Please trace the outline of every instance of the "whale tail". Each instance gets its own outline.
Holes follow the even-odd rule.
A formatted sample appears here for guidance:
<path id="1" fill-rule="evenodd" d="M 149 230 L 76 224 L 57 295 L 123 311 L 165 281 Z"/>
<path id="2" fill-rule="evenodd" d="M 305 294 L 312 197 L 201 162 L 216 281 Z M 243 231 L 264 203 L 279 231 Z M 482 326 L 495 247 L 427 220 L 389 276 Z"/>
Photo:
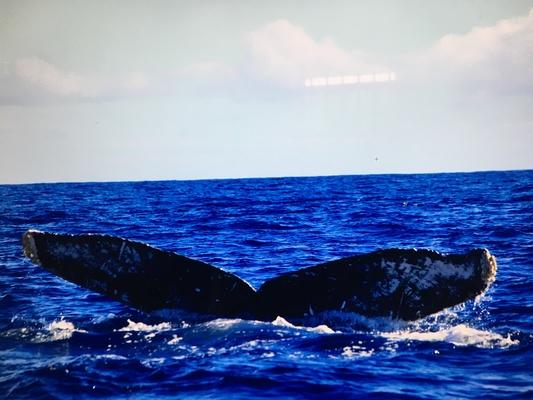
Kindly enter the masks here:
<path id="1" fill-rule="evenodd" d="M 59 277 L 146 312 L 164 309 L 176 309 L 221 317 L 235 317 L 271 320 L 279 315 L 288 318 L 302 318 L 319 312 L 332 311 L 355 312 L 369 317 L 388 316 L 405 320 L 415 320 L 475 297 L 484 292 L 496 277 L 496 259 L 485 249 L 475 249 L 463 255 L 445 255 L 429 250 L 403 249 L 388 249 L 341 259 L 283 274 L 266 281 L 257 291 L 241 278 L 211 265 L 141 243 L 112 236 L 92 234 L 74 235 L 47 233 L 29 229 L 23 236 L 24 253 L 30 260 Z"/>
<path id="2" fill-rule="evenodd" d="M 283 274 L 265 282 L 258 291 L 258 309 L 261 315 L 272 316 L 279 310 L 283 310 L 286 318 L 306 316 L 319 312 L 337 310 L 335 311 L 353 312 L 370 317 L 385 316 L 405 320 L 415 320 L 464 302 L 481 294 L 487 289 L 495 278 L 496 270 L 496 259 L 485 249 L 475 249 L 463 255 L 444 255 L 433 250 L 401 249 L 386 249 L 366 254 L 349 257 Z"/>
<path id="3" fill-rule="evenodd" d="M 47 233 L 29 229 L 23 236 L 24 253 L 30 260 L 63 279 L 99 293 L 140 310 L 148 312 L 163 309 L 181 309 L 192 312 L 229 317 L 244 316 L 251 313 L 256 294 L 255 290 L 245 281 L 234 275 L 205 263 L 155 248 L 146 244 L 111 236 L 94 234 L 70 235 Z"/>

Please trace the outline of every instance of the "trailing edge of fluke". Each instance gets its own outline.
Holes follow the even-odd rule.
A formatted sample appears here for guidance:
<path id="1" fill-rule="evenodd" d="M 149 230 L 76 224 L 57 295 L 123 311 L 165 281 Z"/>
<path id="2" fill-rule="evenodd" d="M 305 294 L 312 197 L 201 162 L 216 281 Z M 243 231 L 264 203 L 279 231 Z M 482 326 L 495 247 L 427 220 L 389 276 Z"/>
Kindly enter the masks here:
<path id="1" fill-rule="evenodd" d="M 200 261 L 195 260 L 142 243 L 108 235 L 90 234 L 77 235 L 48 233 L 30 229 L 23 236 L 24 253 L 30 260 L 59 277 L 146 312 L 168 309 L 175 309 L 220 317 L 234 317 L 265 320 L 273 320 L 277 315 L 289 319 L 299 319 L 322 312 L 332 311 L 353 312 L 369 317 L 383 316 L 406 320 L 415 320 L 474 298 L 486 291 L 496 277 L 496 259 L 485 249 L 475 249 L 461 255 L 446 255 L 430 250 L 404 249 L 387 249 L 340 259 L 282 274 L 267 281 L 257 290 L 235 275 Z"/>

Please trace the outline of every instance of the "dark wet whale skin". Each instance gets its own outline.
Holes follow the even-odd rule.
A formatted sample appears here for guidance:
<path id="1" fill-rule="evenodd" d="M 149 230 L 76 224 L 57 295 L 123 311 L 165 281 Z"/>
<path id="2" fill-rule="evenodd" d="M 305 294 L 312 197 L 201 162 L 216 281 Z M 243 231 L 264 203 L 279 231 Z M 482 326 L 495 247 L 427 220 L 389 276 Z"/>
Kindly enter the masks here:
<path id="1" fill-rule="evenodd" d="M 484 292 L 494 279 L 496 271 L 496 260 L 486 249 L 475 249 L 464 255 L 444 255 L 431 250 L 401 249 L 386 249 L 367 254 L 344 258 L 279 276 L 265 282 L 258 291 L 262 315 L 274 315 L 281 309 L 285 318 L 305 316 L 320 312 L 333 310 L 358 313 L 367 316 L 386 316 L 406 320 L 415 320 L 454 305 L 459 304 Z"/>
<path id="2" fill-rule="evenodd" d="M 484 292 L 496 278 L 496 259 L 485 249 L 475 249 L 463 255 L 446 255 L 430 250 L 404 249 L 390 249 L 344 258 L 280 275 L 265 282 L 257 291 L 237 276 L 205 263 L 141 243 L 113 236 L 90 234 L 78 235 L 58 234 L 29 230 L 23 236 L 24 254 L 34 262 L 60 277 L 146 312 L 167 309 L 176 309 L 219 317 L 235 317 L 271 320 L 278 315 L 292 320 L 329 311 L 355 312 L 368 317 L 383 316 L 406 320 L 415 320 L 476 297 Z"/>
<path id="3" fill-rule="evenodd" d="M 245 314 L 255 295 L 254 289 L 244 281 L 231 274 L 202 262 L 173 253 L 160 250 L 145 244 L 111 236 L 101 235 L 61 235 L 28 230 L 23 236 L 24 250 L 26 256 L 47 270 L 62 278 L 144 311 L 148 312 L 161 309 L 180 309 L 199 313 L 235 317 Z"/>

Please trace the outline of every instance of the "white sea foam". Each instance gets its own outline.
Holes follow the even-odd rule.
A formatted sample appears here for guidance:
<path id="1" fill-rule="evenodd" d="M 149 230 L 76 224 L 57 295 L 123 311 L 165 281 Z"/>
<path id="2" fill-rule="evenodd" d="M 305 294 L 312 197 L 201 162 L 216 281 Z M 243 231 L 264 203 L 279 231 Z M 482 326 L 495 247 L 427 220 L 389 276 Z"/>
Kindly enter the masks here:
<path id="1" fill-rule="evenodd" d="M 509 335 L 505 336 L 497 333 L 475 329 L 462 324 L 458 325 L 441 329 L 437 331 L 428 331 L 424 332 L 416 331 L 398 331 L 381 333 L 381 336 L 393 341 L 409 341 L 411 340 L 433 342 L 445 342 L 453 344 L 457 346 L 473 346 L 481 348 L 505 348 L 514 345 L 519 344 L 519 341 L 511 339 Z"/>
<path id="2" fill-rule="evenodd" d="M 173 338 L 166 343 L 170 345 L 175 345 L 179 343 L 183 338 L 181 337 L 176 336 L 178 335 L 173 335 Z"/>
<path id="3" fill-rule="evenodd" d="M 141 363 L 146 367 L 150 368 L 157 367 L 165 363 L 166 359 L 167 358 L 161 357 L 157 357 L 155 358 L 150 358 L 142 360 Z"/>
<path id="4" fill-rule="evenodd" d="M 343 348 L 343 351 L 341 355 L 348 358 L 364 358 L 372 356 L 374 353 L 374 349 L 367 350 L 367 349 L 361 346 L 360 346 L 354 345 L 356 346 L 348 346 Z"/>
<path id="5" fill-rule="evenodd" d="M 300 330 L 304 330 L 308 332 L 322 333 L 325 334 L 335 333 L 336 332 L 326 325 L 322 324 L 314 327 L 308 327 L 295 325 L 289 322 L 282 317 L 278 316 L 275 320 L 271 322 L 272 325 L 280 327 L 285 327 Z M 225 330 L 230 329 L 240 324 L 246 323 L 247 324 L 265 324 L 265 322 L 259 321 L 245 321 L 241 319 L 227 319 L 219 318 L 202 324 L 207 327 L 212 328 L 219 330 Z"/>
<path id="6" fill-rule="evenodd" d="M 124 360 L 127 360 L 128 358 L 124 356 L 115 354 L 100 354 L 102 355 L 96 355 L 95 358 L 96 359 L 117 360 L 122 361 Z"/>
<path id="7" fill-rule="evenodd" d="M 80 329 L 75 328 L 74 324 L 70 322 L 63 320 L 55 321 L 50 324 L 48 328 L 51 334 L 51 341 L 68 339 L 72 336 L 74 332 L 86 333 L 86 330 Z"/>
<path id="8" fill-rule="evenodd" d="M 331 334 L 336 332 L 326 325 L 322 324 L 314 327 L 307 327 L 294 325 L 283 318 L 279 316 L 272 322 L 273 325 L 278 326 L 291 328 L 300 330 L 304 330 L 308 332 L 311 332 L 323 334 Z"/>
<path id="9" fill-rule="evenodd" d="M 224 330 L 229 329 L 243 322 L 243 320 L 241 319 L 230 319 L 221 318 L 206 322 L 204 325 L 207 327 L 216 329 L 220 330 Z"/>
<path id="10" fill-rule="evenodd" d="M 54 341 L 65 340 L 71 338 L 74 332 L 79 332 L 86 333 L 87 331 L 81 329 L 77 329 L 72 322 L 65 320 L 62 318 L 59 320 L 55 320 L 51 323 L 46 326 L 45 332 L 41 332 L 37 334 L 34 340 L 37 342 L 49 342 Z"/>
<path id="11" fill-rule="evenodd" d="M 128 326 L 118 329 L 119 332 L 154 332 L 165 331 L 171 329 L 171 324 L 168 322 L 163 322 L 159 324 L 154 325 L 150 325 L 139 322 L 135 322 L 129 319 L 128 320 Z"/>
<path id="12" fill-rule="evenodd" d="M 272 323 L 273 325 L 278 326 L 288 327 L 295 328 L 295 325 L 292 324 L 283 318 L 279 316 L 278 315 L 274 321 L 272 321 Z"/>

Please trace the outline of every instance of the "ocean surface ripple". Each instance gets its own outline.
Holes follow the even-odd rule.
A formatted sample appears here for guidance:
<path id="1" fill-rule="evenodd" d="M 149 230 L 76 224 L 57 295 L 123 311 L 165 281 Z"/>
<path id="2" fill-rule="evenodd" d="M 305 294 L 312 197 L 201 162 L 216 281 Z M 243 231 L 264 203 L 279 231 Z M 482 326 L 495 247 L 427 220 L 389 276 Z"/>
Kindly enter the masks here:
<path id="1" fill-rule="evenodd" d="M 188 181 L 0 185 L 0 398 L 190 398 L 388 398 L 418 399 L 447 398 L 533 398 L 533 269 L 533 170 L 459 174 L 389 175 Z M 240 276 L 256 287 L 268 278 L 287 271 L 354 254 L 392 247 L 430 248 L 445 252 L 463 252 L 476 247 L 487 247 L 498 259 L 498 277 L 487 294 L 471 302 L 409 324 L 384 318 L 370 319 L 355 315 L 334 314 L 296 326 L 281 318 L 268 322 L 228 319 L 204 320 L 182 314 L 143 314 L 51 275 L 22 257 L 21 234 L 29 228 L 66 233 L 92 232 L 116 235 L 144 242 L 213 264 Z"/>

